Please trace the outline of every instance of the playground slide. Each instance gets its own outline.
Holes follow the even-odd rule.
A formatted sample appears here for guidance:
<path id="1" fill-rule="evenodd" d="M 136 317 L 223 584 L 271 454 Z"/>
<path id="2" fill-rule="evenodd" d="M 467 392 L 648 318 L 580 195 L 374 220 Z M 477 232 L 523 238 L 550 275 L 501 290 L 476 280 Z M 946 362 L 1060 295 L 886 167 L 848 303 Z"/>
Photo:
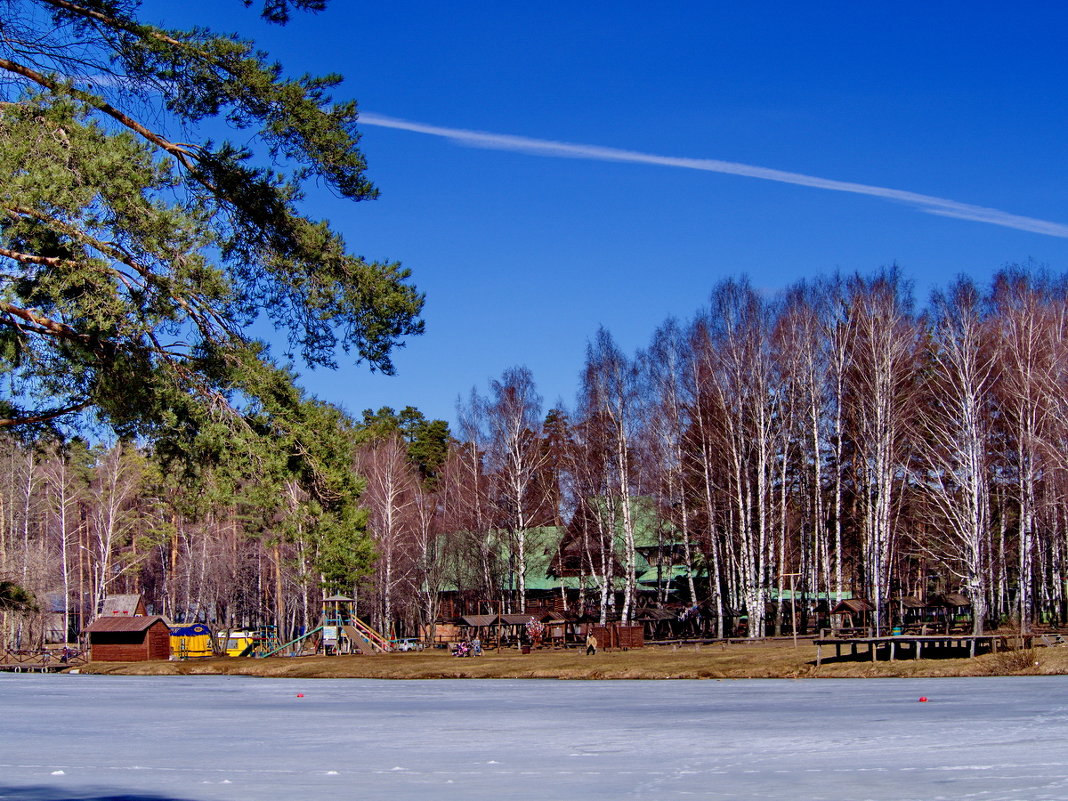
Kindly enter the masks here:
<path id="1" fill-rule="evenodd" d="M 368 639 L 366 635 L 353 626 L 342 626 L 342 628 L 352 645 L 355 651 L 361 654 L 374 654 L 376 651 L 381 652 L 381 648 Z"/>

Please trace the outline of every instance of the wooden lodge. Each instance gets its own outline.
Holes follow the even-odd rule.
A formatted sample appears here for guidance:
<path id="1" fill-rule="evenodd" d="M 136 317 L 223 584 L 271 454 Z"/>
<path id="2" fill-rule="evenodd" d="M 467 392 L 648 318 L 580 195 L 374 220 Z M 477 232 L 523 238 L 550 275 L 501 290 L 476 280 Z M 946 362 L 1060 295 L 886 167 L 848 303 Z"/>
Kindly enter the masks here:
<path id="1" fill-rule="evenodd" d="M 160 616 L 113 616 L 100 616 L 84 631 L 88 636 L 91 659 L 95 661 L 141 661 L 168 660 L 171 654 L 170 629 L 165 619 Z"/>

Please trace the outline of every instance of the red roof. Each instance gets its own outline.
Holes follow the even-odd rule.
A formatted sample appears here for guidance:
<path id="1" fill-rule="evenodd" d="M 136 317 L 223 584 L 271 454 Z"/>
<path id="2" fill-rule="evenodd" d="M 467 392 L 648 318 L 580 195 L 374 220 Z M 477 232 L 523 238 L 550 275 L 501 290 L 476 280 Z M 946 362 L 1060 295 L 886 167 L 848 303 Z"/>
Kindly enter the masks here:
<path id="1" fill-rule="evenodd" d="M 146 630 L 157 622 L 163 622 L 166 626 L 166 620 L 162 616 L 155 615 L 151 616 L 132 616 L 128 617 L 114 616 L 105 616 L 99 617 L 84 630 L 89 633 L 100 632 L 138 632 Z"/>

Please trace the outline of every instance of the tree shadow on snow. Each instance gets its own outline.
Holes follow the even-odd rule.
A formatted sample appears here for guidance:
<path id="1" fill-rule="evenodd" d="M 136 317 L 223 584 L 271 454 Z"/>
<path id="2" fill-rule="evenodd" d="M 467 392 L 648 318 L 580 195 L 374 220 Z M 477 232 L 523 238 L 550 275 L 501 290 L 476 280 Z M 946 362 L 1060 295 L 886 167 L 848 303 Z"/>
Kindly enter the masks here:
<path id="1" fill-rule="evenodd" d="M 79 790 L 68 788 L 33 786 L 16 787 L 0 785 L 0 801 L 196 801 L 191 798 L 180 798 L 169 795 L 141 792 L 125 792 L 119 789 L 102 787 L 92 787 Z"/>

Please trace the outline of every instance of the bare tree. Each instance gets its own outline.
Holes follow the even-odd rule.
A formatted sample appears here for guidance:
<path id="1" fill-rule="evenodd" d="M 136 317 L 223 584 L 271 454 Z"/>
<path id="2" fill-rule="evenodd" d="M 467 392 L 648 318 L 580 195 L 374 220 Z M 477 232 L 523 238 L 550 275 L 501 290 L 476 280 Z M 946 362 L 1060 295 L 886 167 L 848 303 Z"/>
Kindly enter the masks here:
<path id="1" fill-rule="evenodd" d="M 987 551 L 989 520 L 989 426 L 991 418 L 995 352 L 990 345 L 983 313 L 983 297 L 971 281 L 961 278 L 945 293 L 933 294 L 924 382 L 924 400 L 914 436 L 918 481 L 936 514 L 936 522 L 924 547 L 960 579 L 971 600 L 975 634 L 982 633 L 989 590 L 989 555 Z"/>
<path id="2" fill-rule="evenodd" d="M 361 502 L 370 510 L 369 530 L 378 549 L 378 561 L 375 576 L 378 598 L 374 624 L 388 632 L 394 623 L 395 590 L 406 578 L 412 567 L 413 554 L 410 547 L 414 539 L 416 498 L 418 482 L 414 469 L 408 459 L 406 447 L 399 437 L 391 436 L 384 439 L 373 441 L 359 450 L 357 469 L 367 482 Z"/>
<path id="3" fill-rule="evenodd" d="M 708 316 L 700 316 L 693 322 L 688 335 L 688 357 L 683 384 L 685 403 L 690 413 L 690 424 L 685 436 L 684 467 L 688 476 L 686 483 L 696 487 L 695 525 L 704 527 L 704 541 L 707 557 L 710 596 L 715 612 L 717 636 L 725 636 L 726 597 L 730 597 L 729 557 L 725 552 L 726 534 L 732 526 L 725 521 L 727 515 L 721 512 L 723 490 L 720 461 L 722 453 L 716 419 L 720 413 L 715 393 L 707 391 L 716 380 L 717 361 Z"/>
<path id="4" fill-rule="evenodd" d="M 49 510 L 52 521 L 52 543 L 57 545 L 59 564 L 62 581 L 62 620 L 64 643 L 70 638 L 72 612 L 71 602 L 75 588 L 73 562 L 77 551 L 79 519 L 79 506 L 85 499 L 85 477 L 84 470 L 73 464 L 69 448 L 54 446 L 44 466 L 43 475 L 49 498 Z"/>
<path id="5" fill-rule="evenodd" d="M 138 501 L 144 488 L 145 464 L 143 457 L 131 446 L 120 442 L 102 453 L 94 466 L 91 490 L 93 502 L 89 508 L 89 541 L 93 611 L 94 616 L 114 581 L 131 570 L 137 563 L 130 558 L 130 549 L 142 514 Z"/>
<path id="6" fill-rule="evenodd" d="M 1058 381 L 1058 343 L 1064 342 L 1064 292 L 1045 278 L 1017 268 L 1003 271 L 995 279 L 992 293 L 993 323 L 996 327 L 998 378 L 996 386 L 1000 412 L 1005 418 L 1008 440 L 1006 444 L 1006 467 L 1014 474 L 1013 493 L 1017 511 L 1017 612 L 1021 629 L 1029 632 L 1034 610 L 1034 565 L 1039 496 L 1044 466 L 1044 443 L 1050 442 L 1055 408 L 1054 399 L 1064 392 Z"/>
<path id="7" fill-rule="evenodd" d="M 811 285 L 803 282 L 787 290 L 774 335 L 775 349 L 779 366 L 781 390 L 790 396 L 790 424 L 794 431 L 789 437 L 796 452 L 793 480 L 801 493 L 794 516 L 798 519 L 800 541 L 798 546 L 802 586 L 818 593 L 842 593 L 842 572 L 840 520 L 840 471 L 836 471 L 833 450 L 836 411 L 831 405 L 843 371 L 835 368 L 834 339 L 830 324 L 833 302 L 830 285 Z M 837 488 L 838 505 L 826 497 L 832 480 Z M 834 519 L 834 532 L 828 523 Z"/>
<path id="8" fill-rule="evenodd" d="M 413 589 L 419 600 L 420 619 L 418 629 L 432 643 L 435 638 L 435 625 L 438 613 L 440 596 L 445 584 L 446 552 L 451 543 L 444 531 L 442 523 L 443 510 L 438 493 L 421 487 L 416 490 L 413 507 L 414 541 L 417 559 L 416 570 L 413 575 L 415 582 Z"/>
<path id="9" fill-rule="evenodd" d="M 661 516 L 672 524 L 681 538 L 690 604 L 698 601 L 695 583 L 695 557 L 692 539 L 692 527 L 695 516 L 687 479 L 685 448 L 685 437 L 690 418 L 685 402 L 683 383 L 688 357 L 686 338 L 678 322 L 671 318 L 655 332 L 651 346 L 641 357 L 641 371 L 646 391 L 639 396 L 642 403 L 642 429 L 647 458 L 642 460 L 642 467 L 652 474 L 647 486 L 656 487 Z M 660 580 L 659 602 L 667 601 L 667 584 Z"/>
<path id="10" fill-rule="evenodd" d="M 611 479 L 611 442 L 610 427 L 604 424 L 603 415 L 585 409 L 580 412 L 576 423 L 572 428 L 572 440 L 568 455 L 568 469 L 575 499 L 562 546 L 561 567 L 572 574 L 577 572 L 580 582 L 580 606 L 586 607 L 586 580 L 591 579 L 598 596 L 599 621 L 604 624 L 615 607 L 615 580 L 619 573 L 616 545 L 617 514 L 613 505 L 608 501 Z"/>
<path id="11" fill-rule="evenodd" d="M 512 572 L 516 578 L 517 599 L 520 612 L 526 611 L 526 586 L 529 532 L 532 528 L 552 522 L 552 516 L 546 514 L 545 485 L 539 480 L 547 465 L 549 453 L 541 446 L 541 398 L 536 391 L 532 374 L 527 367 L 515 367 L 505 371 L 501 379 L 490 381 L 491 396 L 484 406 L 488 435 L 486 456 L 493 478 L 502 526 L 508 535 L 511 554 Z"/>
<path id="12" fill-rule="evenodd" d="M 917 330 L 912 316 L 909 289 L 895 267 L 868 279 L 855 276 L 848 281 L 848 324 L 851 329 L 847 393 L 856 451 L 854 474 L 861 511 L 862 562 L 866 587 L 876 608 L 874 625 L 878 633 L 884 623 L 885 601 L 891 585 L 890 575 L 894 545 L 895 502 L 905 476 L 903 465 L 908 459 L 902 448 L 906 443 L 910 406 L 917 374 Z"/>
<path id="13" fill-rule="evenodd" d="M 599 436 L 606 447 L 601 450 L 607 477 L 604 500 L 614 519 L 613 529 L 618 532 L 622 544 L 623 596 L 621 619 L 626 624 L 636 608 L 637 593 L 634 510 L 631 499 L 637 489 L 632 450 L 635 444 L 637 412 L 636 389 L 637 370 L 635 364 L 622 353 L 607 330 L 602 328 L 587 349 L 586 365 L 583 374 L 582 415 L 587 426 L 596 425 L 599 429 Z"/>
<path id="14" fill-rule="evenodd" d="M 737 601 L 747 610 L 749 637 L 764 636 L 765 605 L 776 562 L 774 533 L 779 519 L 782 494 L 775 491 L 784 433 L 780 425 L 782 395 L 774 390 L 775 367 L 770 346 L 771 310 L 746 281 L 725 281 L 714 289 L 707 318 L 709 335 L 704 356 L 710 364 L 705 385 L 700 388 L 709 410 L 702 422 L 711 427 L 715 456 L 719 462 L 718 481 L 727 517 Z"/>
<path id="15" fill-rule="evenodd" d="M 480 601 L 495 598 L 503 588 L 495 513 L 491 500 L 493 483 L 484 466 L 484 454 L 488 447 L 484 427 L 484 401 L 473 388 L 466 402 L 457 401 L 457 410 L 459 442 L 450 447 L 443 473 L 441 493 L 444 526 L 454 543 L 456 554 L 449 562 L 457 587 L 472 588 Z"/>

